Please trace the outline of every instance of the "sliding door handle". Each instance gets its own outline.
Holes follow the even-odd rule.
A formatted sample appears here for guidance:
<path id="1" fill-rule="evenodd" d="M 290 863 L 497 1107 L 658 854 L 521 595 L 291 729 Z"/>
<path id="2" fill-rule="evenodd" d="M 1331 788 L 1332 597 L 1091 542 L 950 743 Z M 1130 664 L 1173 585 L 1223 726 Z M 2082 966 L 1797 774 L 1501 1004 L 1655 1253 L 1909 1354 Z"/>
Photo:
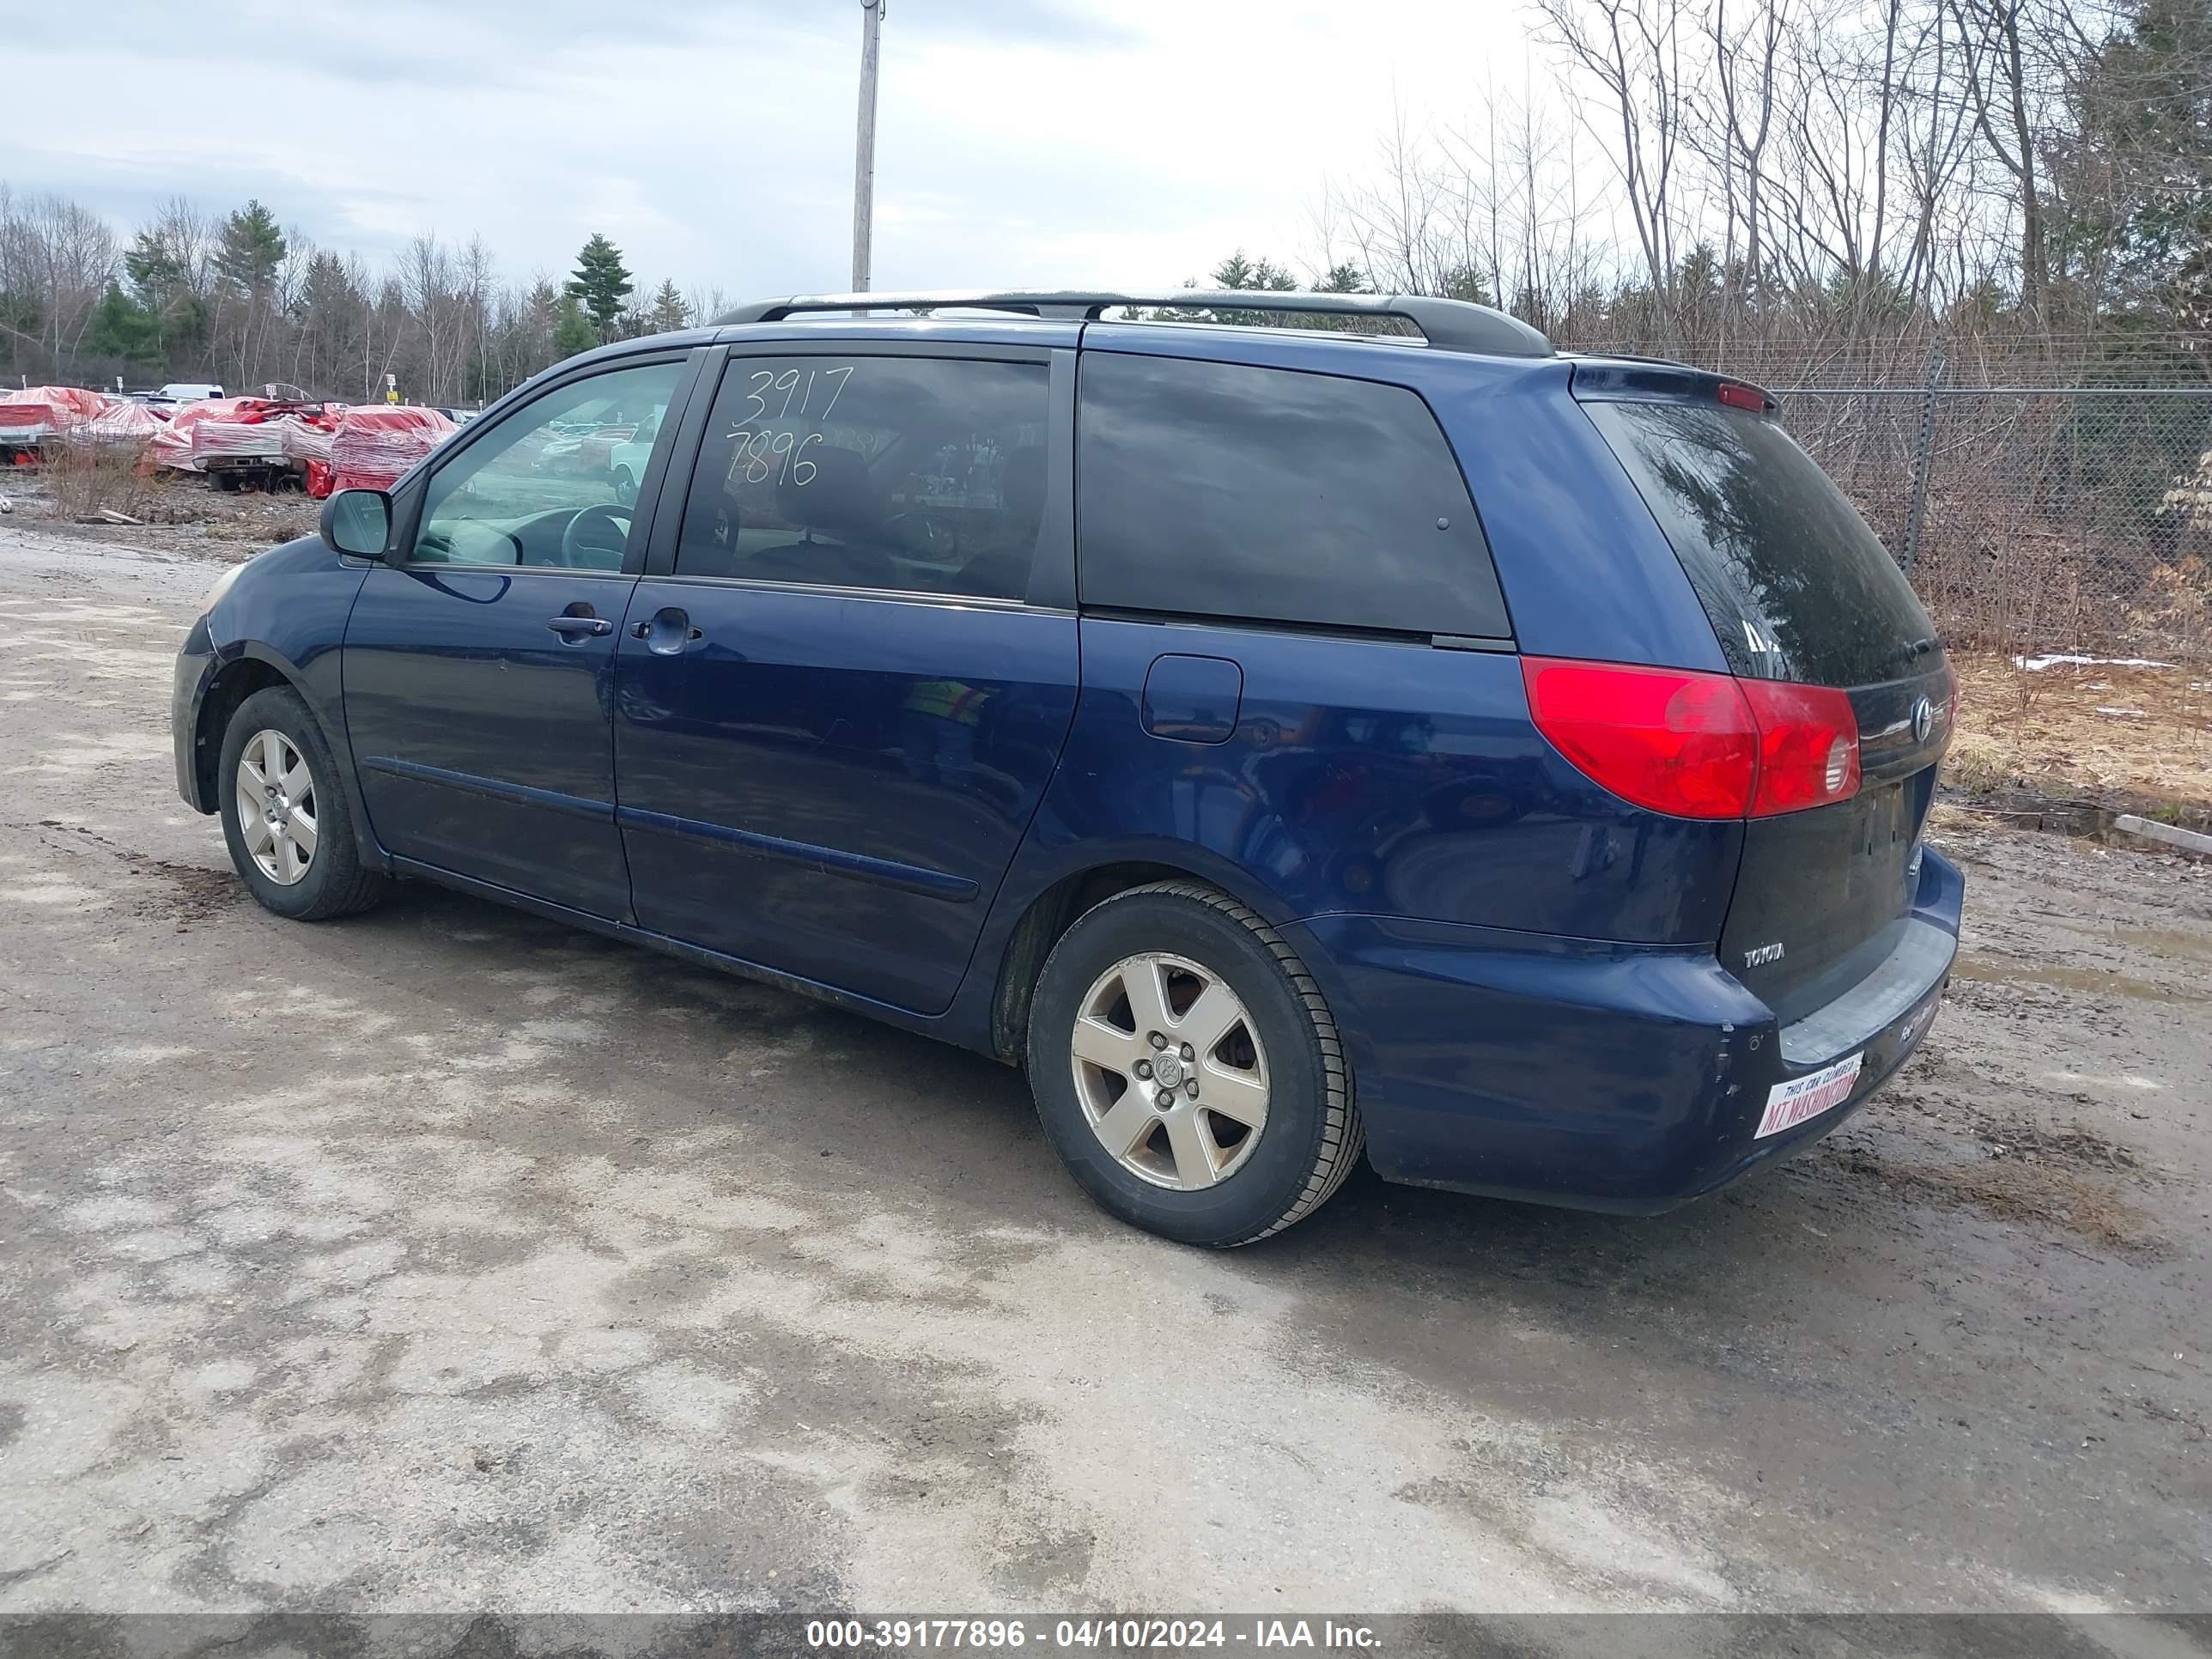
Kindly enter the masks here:
<path id="1" fill-rule="evenodd" d="M 660 655 L 678 655 L 703 637 L 702 630 L 692 625 L 687 611 L 677 607 L 663 607 L 648 618 L 631 623 L 632 636 L 645 641 L 649 651 Z"/>

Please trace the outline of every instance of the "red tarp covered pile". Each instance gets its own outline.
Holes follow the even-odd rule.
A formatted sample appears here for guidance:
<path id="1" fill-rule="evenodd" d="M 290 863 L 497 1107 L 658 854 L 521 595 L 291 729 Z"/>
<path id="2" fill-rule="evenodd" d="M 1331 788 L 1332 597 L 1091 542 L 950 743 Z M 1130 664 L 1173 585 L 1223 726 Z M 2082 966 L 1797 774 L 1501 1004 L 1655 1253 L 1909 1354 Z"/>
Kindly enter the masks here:
<path id="1" fill-rule="evenodd" d="M 28 447 L 47 440 L 59 440 L 100 416 L 109 400 L 99 392 L 80 388 L 56 386 L 39 386 L 0 392 L 0 445 Z"/>
<path id="2" fill-rule="evenodd" d="M 0 392 L 0 445 L 32 455 L 43 442 L 64 441 L 144 445 L 156 466 L 201 472 L 210 460 L 295 464 L 306 468 L 310 492 L 319 497 L 337 488 L 387 488 L 404 471 L 459 428 L 438 410 L 414 406 L 346 406 L 336 404 L 302 404 L 246 398 L 208 399 L 180 404 L 166 421 L 137 403 L 81 388 L 43 387 Z"/>
<path id="3" fill-rule="evenodd" d="M 404 471 L 459 428 L 435 409 L 407 406 L 357 406 L 345 410 L 339 420 L 332 445 L 333 489 L 365 488 L 387 489 Z"/>
<path id="4" fill-rule="evenodd" d="M 332 459 L 337 427 L 346 411 L 345 404 L 329 404 L 313 419 L 304 416 L 289 417 L 282 422 L 286 458 L 305 469 L 307 490 L 313 499 L 323 499 L 331 493 L 334 473 Z"/>
<path id="5" fill-rule="evenodd" d="M 275 422 L 209 417 L 195 424 L 191 429 L 192 456 L 203 471 L 211 460 L 278 461 L 283 457 L 281 429 Z"/>
<path id="6" fill-rule="evenodd" d="M 191 450 L 196 463 L 204 469 L 210 459 L 263 461 L 291 460 L 328 460 L 340 406 L 243 398 L 228 400 L 236 406 L 229 414 L 203 416 L 191 428 Z"/>
<path id="7" fill-rule="evenodd" d="M 208 418 L 222 421 L 234 420 L 240 405 L 251 400 L 238 398 L 204 399 L 179 404 L 166 426 L 154 436 L 153 456 L 156 465 L 183 471 L 198 471 L 201 466 L 195 454 L 193 428 Z"/>
<path id="8" fill-rule="evenodd" d="M 94 418 L 70 433 L 70 438 L 104 445 L 142 446 L 152 441 L 163 428 L 163 422 L 146 406 L 127 398 L 106 398 L 105 409 Z"/>
<path id="9" fill-rule="evenodd" d="M 335 434 L 338 422 L 345 412 L 345 405 L 325 404 L 320 411 L 307 411 L 280 421 L 284 455 L 289 459 L 301 462 L 330 462 L 332 457 Z"/>

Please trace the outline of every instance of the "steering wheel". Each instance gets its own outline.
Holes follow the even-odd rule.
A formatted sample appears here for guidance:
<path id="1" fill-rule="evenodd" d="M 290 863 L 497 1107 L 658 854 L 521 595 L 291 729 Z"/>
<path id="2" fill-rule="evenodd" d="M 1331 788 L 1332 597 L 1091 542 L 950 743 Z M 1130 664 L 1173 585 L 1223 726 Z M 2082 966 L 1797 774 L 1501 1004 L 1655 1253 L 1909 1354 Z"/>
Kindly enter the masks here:
<path id="1" fill-rule="evenodd" d="M 592 569 L 620 570 L 632 524 L 631 508 L 617 504 L 596 504 L 579 510 L 564 527 L 560 545 L 560 563 L 566 568 Z"/>

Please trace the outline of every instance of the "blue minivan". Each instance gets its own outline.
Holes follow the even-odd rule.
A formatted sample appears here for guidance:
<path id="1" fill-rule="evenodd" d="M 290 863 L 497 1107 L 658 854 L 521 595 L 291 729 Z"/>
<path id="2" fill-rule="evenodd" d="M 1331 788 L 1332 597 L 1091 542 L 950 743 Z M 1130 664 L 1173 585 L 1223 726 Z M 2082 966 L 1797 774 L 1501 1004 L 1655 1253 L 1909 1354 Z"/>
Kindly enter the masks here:
<path id="1" fill-rule="evenodd" d="M 240 878 L 269 910 L 307 921 L 362 910 L 398 878 L 418 877 L 798 990 L 1020 1066 L 1068 1170 L 1110 1212 L 1176 1240 L 1224 1247 L 1269 1237 L 1325 1202 L 1363 1154 L 1387 1180 L 1607 1210 L 1653 1212 L 1709 1191 L 1832 1130 L 1904 1060 L 1930 1024 L 1955 953 L 1962 878 L 1922 837 L 1956 701 L 1948 657 L 1896 563 L 1751 386 L 1670 363 L 1562 356 L 1534 329 L 1489 308 L 1429 298 L 1268 294 L 1273 329 L 1221 321 L 1249 295 L 848 295 L 750 305 L 704 329 L 611 344 L 538 375 L 383 492 L 332 496 L 320 530 L 225 574 L 177 659 L 172 720 L 181 793 L 221 822 Z"/>

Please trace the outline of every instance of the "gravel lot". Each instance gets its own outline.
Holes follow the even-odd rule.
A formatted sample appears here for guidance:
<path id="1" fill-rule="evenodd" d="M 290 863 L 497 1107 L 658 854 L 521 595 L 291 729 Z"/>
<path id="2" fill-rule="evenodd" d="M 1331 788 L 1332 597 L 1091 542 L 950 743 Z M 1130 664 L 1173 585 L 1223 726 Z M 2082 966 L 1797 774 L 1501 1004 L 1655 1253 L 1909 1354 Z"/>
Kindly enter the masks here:
<path id="1" fill-rule="evenodd" d="M 267 917 L 234 884 L 216 829 L 173 795 L 165 716 L 170 656 L 216 565 L 61 538 L 0 525 L 0 1609 L 468 1608 L 1584 1608 L 2203 1610 L 2212 1605 L 2212 1396 L 2205 1371 L 2212 867 L 1945 820 L 1939 841 L 1970 872 L 1968 928 L 1956 994 L 1911 1070 L 1851 1127 L 1762 1181 L 1656 1221 L 1577 1216 L 1353 1181 L 1322 1215 L 1264 1248 L 1218 1256 L 1162 1244 L 1106 1221 L 1057 1170 L 1012 1072 L 766 989 L 428 889 L 359 921 L 307 928 Z"/>

